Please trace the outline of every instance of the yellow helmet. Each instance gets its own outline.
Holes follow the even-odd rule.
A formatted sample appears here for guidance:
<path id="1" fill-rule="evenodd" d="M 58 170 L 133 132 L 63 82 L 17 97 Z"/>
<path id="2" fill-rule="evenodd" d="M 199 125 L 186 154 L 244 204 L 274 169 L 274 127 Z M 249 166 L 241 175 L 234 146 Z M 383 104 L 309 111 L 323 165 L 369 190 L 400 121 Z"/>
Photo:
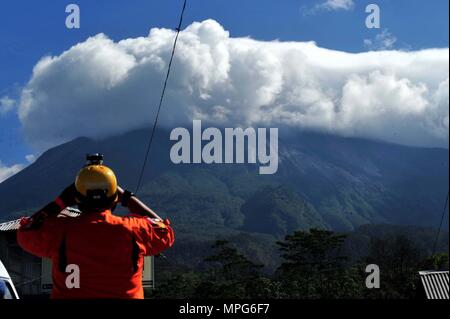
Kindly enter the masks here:
<path id="1" fill-rule="evenodd" d="M 99 209 L 104 209 L 111 208 L 116 203 L 118 198 L 117 191 L 117 180 L 113 171 L 101 162 L 91 163 L 82 168 L 79 172 L 76 178 L 75 185 L 77 192 L 76 197 L 78 204 L 86 208 Z"/>

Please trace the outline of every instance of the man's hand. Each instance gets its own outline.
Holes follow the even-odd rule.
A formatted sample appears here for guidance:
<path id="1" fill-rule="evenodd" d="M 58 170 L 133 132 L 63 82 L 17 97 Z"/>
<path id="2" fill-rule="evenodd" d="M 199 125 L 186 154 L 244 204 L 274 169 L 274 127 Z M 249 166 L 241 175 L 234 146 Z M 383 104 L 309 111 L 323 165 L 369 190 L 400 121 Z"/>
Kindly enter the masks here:
<path id="1" fill-rule="evenodd" d="M 24 229 L 35 229 L 39 228 L 47 217 L 56 216 L 63 210 L 67 207 L 74 206 L 76 203 L 76 189 L 75 184 L 71 184 L 63 190 L 63 192 L 53 201 L 48 204 L 43 208 L 35 213 L 29 218 L 26 218 L 21 221 L 21 227 Z"/>

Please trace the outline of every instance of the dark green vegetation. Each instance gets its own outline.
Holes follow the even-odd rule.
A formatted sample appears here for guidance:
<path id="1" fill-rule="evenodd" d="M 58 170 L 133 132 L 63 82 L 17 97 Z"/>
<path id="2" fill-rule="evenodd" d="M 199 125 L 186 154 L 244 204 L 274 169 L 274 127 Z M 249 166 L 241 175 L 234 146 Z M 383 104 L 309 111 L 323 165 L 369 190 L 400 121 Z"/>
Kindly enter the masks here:
<path id="1" fill-rule="evenodd" d="M 385 234 L 380 237 L 370 237 L 366 253 L 363 257 L 355 258 L 345 246 L 350 242 L 355 241 L 355 237 L 339 234 L 324 230 L 312 229 L 308 231 L 296 231 L 277 243 L 281 259 L 281 263 L 275 271 L 268 273 L 263 271 L 264 267 L 248 258 L 227 241 L 216 241 L 212 248 L 211 255 L 204 259 L 204 270 L 200 271 L 182 267 L 178 268 L 166 260 L 158 260 L 157 266 L 159 270 L 156 289 L 147 291 L 146 295 L 150 298 L 200 298 L 204 299 L 235 298 L 251 299 L 255 298 L 278 299 L 356 299 L 369 298 L 400 299 L 423 298 L 423 293 L 417 272 L 424 269 L 433 270 L 448 269 L 448 254 L 436 254 L 430 258 L 417 242 L 402 234 L 393 235 Z M 366 265 L 376 263 L 380 269 L 380 289 L 368 289 L 365 284 L 366 278 L 369 274 L 365 272 Z M 448 235 L 442 243 L 448 247 Z"/>

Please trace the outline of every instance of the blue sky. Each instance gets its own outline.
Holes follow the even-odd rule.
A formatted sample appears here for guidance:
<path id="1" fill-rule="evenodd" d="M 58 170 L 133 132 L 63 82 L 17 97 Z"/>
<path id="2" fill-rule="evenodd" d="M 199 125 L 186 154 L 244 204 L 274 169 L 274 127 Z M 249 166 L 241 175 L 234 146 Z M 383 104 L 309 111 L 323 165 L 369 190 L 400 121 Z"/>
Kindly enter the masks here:
<path id="1" fill-rule="evenodd" d="M 413 50 L 438 47 L 448 47 L 448 0 L 387 0 L 355 1 L 355 6 L 350 10 L 317 10 L 309 15 L 304 13 L 325 1 L 315 0 L 296 1 L 242 0 L 190 0 L 188 4 L 184 25 L 210 18 L 216 19 L 233 37 L 248 36 L 259 40 L 306 41 L 314 40 L 321 47 L 352 52 L 365 51 L 364 39 L 373 39 L 381 30 L 367 29 L 364 24 L 366 16 L 365 8 L 368 3 L 377 3 L 381 9 L 381 27 L 388 30 L 391 35 L 396 38 L 395 48 Z M 0 98 L 6 96 L 15 99 L 29 78 L 33 67 L 40 58 L 46 55 L 58 55 L 63 51 L 93 35 L 103 32 L 114 40 L 147 35 L 150 27 L 172 27 L 176 26 L 182 0 L 153 1 L 145 0 L 119 1 L 108 0 L 40 1 L 16 1 L 2 1 L 0 5 Z M 15 112 L 9 112 L 0 116 L 0 162 L 7 166 L 19 163 L 26 163 L 25 156 L 34 152 L 32 148 L 24 142 L 20 123 Z M 64 24 L 66 16 L 65 7 L 70 3 L 77 3 L 81 9 L 81 28 L 77 30 L 68 30 Z"/>

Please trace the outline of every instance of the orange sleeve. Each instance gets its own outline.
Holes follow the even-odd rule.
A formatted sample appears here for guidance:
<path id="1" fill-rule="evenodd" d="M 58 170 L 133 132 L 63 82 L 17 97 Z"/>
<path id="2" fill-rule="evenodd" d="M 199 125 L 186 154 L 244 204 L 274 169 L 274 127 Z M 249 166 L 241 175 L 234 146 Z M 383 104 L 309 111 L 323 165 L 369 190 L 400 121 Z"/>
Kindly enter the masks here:
<path id="1" fill-rule="evenodd" d="M 52 258 L 57 252 L 61 243 L 63 234 L 61 219 L 54 217 L 49 217 L 45 219 L 40 227 L 36 229 L 29 229 L 26 227 L 30 221 L 28 218 L 22 218 L 21 225 L 17 233 L 17 240 L 19 245 L 26 251 L 36 256 L 41 257 Z"/>
<path id="2" fill-rule="evenodd" d="M 169 220 L 160 221 L 146 217 L 138 217 L 139 222 L 140 226 L 136 231 L 136 239 L 139 245 L 144 248 L 144 255 L 149 256 L 156 255 L 164 250 L 169 248 L 173 245 L 174 241 L 174 233 Z"/>

